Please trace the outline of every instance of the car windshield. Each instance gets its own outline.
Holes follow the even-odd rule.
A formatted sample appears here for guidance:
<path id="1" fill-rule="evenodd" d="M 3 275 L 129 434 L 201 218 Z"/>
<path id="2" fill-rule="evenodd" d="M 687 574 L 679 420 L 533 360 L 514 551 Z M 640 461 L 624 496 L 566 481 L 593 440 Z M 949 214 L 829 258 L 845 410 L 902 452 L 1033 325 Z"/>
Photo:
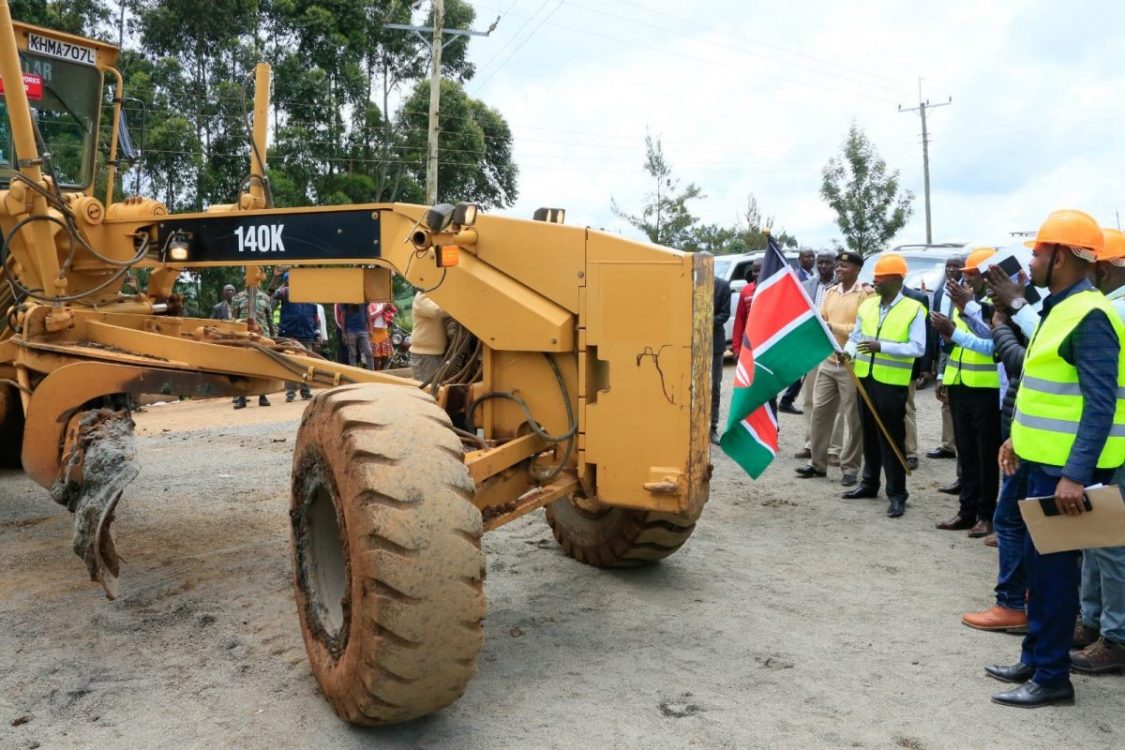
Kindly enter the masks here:
<path id="1" fill-rule="evenodd" d="M 60 186 L 84 189 L 92 180 L 101 90 L 101 73 L 93 67 L 28 53 L 20 53 L 24 75 L 23 85 L 27 93 L 32 116 L 42 137 L 41 149 L 51 155 L 51 164 Z M 7 182 L 18 164 L 14 146 L 6 101 L 0 101 L 0 181 Z"/>
<path id="2" fill-rule="evenodd" d="M 728 260 L 716 260 L 714 264 L 714 278 L 720 278 L 727 279 L 731 265 L 732 260 L 726 259 Z"/>

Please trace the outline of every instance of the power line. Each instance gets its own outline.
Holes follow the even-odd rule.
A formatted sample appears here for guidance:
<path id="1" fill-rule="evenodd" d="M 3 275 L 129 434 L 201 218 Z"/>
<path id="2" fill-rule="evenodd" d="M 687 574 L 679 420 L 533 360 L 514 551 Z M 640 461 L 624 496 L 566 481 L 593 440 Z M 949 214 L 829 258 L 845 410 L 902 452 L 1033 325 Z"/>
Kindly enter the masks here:
<path id="1" fill-rule="evenodd" d="M 493 76 L 514 56 L 563 5 L 563 0 L 558 0 L 558 3 L 507 56 L 481 81 L 477 83 L 472 93 L 476 95 Z"/>

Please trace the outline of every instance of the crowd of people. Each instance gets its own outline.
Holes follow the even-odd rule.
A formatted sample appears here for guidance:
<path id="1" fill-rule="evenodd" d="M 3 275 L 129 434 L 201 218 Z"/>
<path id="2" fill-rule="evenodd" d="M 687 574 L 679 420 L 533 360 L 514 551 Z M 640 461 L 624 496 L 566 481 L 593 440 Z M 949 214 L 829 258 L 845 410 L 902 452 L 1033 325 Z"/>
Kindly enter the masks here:
<path id="1" fill-rule="evenodd" d="M 858 276 L 867 259 L 855 252 L 802 253 L 797 271 L 838 350 L 781 396 L 778 411 L 805 415 L 806 444 L 796 457 L 809 459 L 795 474 L 810 480 L 827 478 L 830 467 L 839 467 L 844 500 L 888 497 L 887 516 L 899 519 L 906 511 L 909 471 L 917 467 L 916 390 L 934 380 L 942 414 L 942 442 L 925 454 L 931 459 L 956 459 L 956 478 L 938 490 L 958 496 L 957 512 L 936 529 L 963 532 L 999 549 L 994 606 L 962 615 L 963 624 L 980 630 L 1025 633 L 1019 660 L 1012 664 L 986 666 L 986 674 L 1015 686 L 992 697 L 997 704 L 1024 707 L 1074 703 L 1070 671 L 1095 674 L 1125 670 L 1125 546 L 1040 554 L 1028 532 L 1017 502 L 1029 498 L 1053 498 L 1055 511 L 1066 516 L 1090 512 L 1084 489 L 1101 484 L 1125 486 L 1125 264 L 1125 236 L 1078 210 L 1054 211 L 1037 231 L 1029 264 L 1015 273 L 1009 264 L 992 262 L 996 248 L 978 248 L 947 260 L 944 286 L 931 296 L 903 285 L 909 270 L 903 256 L 888 252 L 875 256 L 873 285 L 862 284 Z M 738 298 L 732 344 L 737 358 L 754 295 L 756 267 Z M 729 292 L 716 285 L 716 321 L 729 314 Z M 712 419 L 712 439 L 718 440 L 717 390 Z M 803 390 L 804 410 L 794 403 Z"/>
<path id="2" fill-rule="evenodd" d="M 221 300 L 212 309 L 212 319 L 247 322 L 253 319 L 255 329 L 264 336 L 295 341 L 309 351 L 334 356 L 339 363 L 371 370 L 385 369 L 395 353 L 389 330 L 396 325 L 397 308 L 392 302 L 352 303 L 336 303 L 331 307 L 335 345 L 329 346 L 329 330 L 324 305 L 290 301 L 288 271 L 280 275 L 280 283 L 273 291 L 245 289 L 239 292 L 230 284 L 223 287 Z M 451 334 L 457 325 L 439 306 L 422 291 L 417 291 L 412 302 L 413 326 L 408 338 L 411 375 L 420 382 L 429 382 L 446 363 Z M 312 399 L 312 393 L 307 383 L 286 382 L 286 402 L 295 401 L 298 391 L 302 399 Z M 234 409 L 247 407 L 246 396 L 233 398 Z M 265 394 L 258 396 L 258 406 L 271 406 Z"/>

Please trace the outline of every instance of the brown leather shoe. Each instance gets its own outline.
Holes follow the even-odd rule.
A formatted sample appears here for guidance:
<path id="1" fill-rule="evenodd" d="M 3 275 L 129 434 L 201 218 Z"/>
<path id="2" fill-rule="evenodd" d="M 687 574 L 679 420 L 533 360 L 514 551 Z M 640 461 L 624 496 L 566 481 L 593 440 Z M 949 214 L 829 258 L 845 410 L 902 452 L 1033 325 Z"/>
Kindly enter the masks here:
<path id="1" fill-rule="evenodd" d="M 962 623 L 969 627 L 981 630 L 992 631 L 1000 631 L 1014 633 L 1026 633 L 1028 620 L 1027 613 L 998 605 L 981 612 L 963 614 Z"/>
<path id="2" fill-rule="evenodd" d="M 1073 636 L 1073 648 L 1076 650 L 1083 650 L 1090 646 L 1099 640 L 1101 631 L 1097 628 L 1092 628 L 1086 625 L 1079 616 L 1077 620 Z"/>
<path id="3" fill-rule="evenodd" d="M 940 530 L 967 530 L 973 528 L 975 524 L 975 520 L 961 515 L 957 515 L 948 521 L 936 523 L 935 527 Z"/>
<path id="4" fill-rule="evenodd" d="M 993 528 L 992 522 L 985 520 L 980 520 L 969 530 L 968 535 L 969 538 L 981 538 L 992 534 Z"/>
<path id="5" fill-rule="evenodd" d="M 998 541 L 995 533 L 987 535 L 984 539 L 984 545 L 989 547 L 996 548 L 998 547 Z"/>
<path id="6" fill-rule="evenodd" d="M 1100 638 L 1083 650 L 1070 652 L 1071 668 L 1075 671 L 1087 674 L 1099 674 L 1109 672 L 1118 672 L 1125 668 L 1125 645 L 1110 642 Z"/>
<path id="7" fill-rule="evenodd" d="M 811 450 L 808 448 L 804 448 L 794 454 L 794 458 L 803 459 L 811 459 Z"/>

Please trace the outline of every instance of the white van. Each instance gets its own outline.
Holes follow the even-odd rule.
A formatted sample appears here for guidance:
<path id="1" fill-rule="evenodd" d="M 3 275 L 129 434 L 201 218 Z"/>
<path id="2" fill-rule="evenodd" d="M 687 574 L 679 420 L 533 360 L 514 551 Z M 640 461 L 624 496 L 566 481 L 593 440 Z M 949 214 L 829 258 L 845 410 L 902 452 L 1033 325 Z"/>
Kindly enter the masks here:
<path id="1" fill-rule="evenodd" d="M 730 284 L 731 292 L 731 314 L 725 325 L 726 346 L 730 347 L 732 336 L 733 326 L 739 295 L 746 284 L 746 275 L 755 260 L 761 259 L 764 255 L 764 251 L 726 255 L 718 255 L 714 257 L 714 278 L 723 278 Z M 796 268 L 799 254 L 797 250 L 788 250 L 783 253 L 792 267 Z"/>

